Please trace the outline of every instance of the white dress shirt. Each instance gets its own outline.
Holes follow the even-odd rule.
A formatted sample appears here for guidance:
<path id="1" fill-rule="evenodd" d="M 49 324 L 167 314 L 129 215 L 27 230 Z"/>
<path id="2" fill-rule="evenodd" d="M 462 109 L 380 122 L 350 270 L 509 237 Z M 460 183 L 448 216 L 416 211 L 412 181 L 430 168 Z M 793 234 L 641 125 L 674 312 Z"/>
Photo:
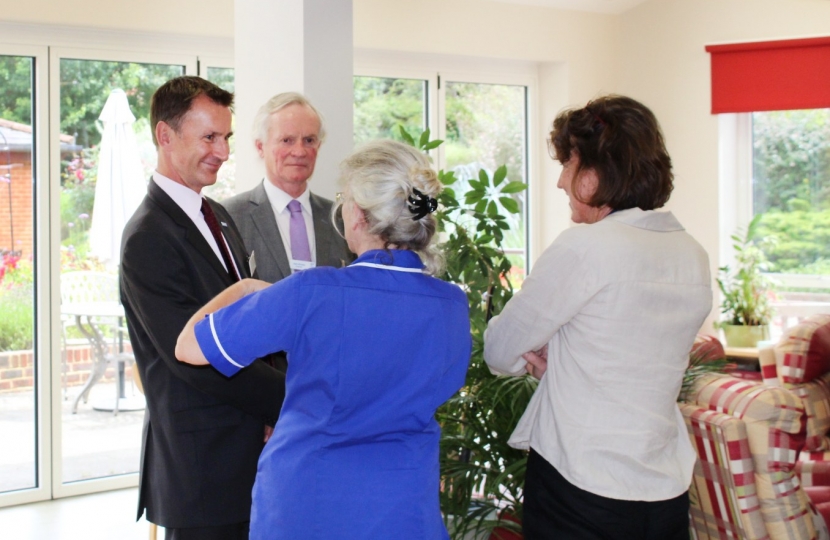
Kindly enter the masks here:
<path id="1" fill-rule="evenodd" d="M 190 218 L 194 223 L 210 246 L 219 261 L 226 270 L 228 270 L 220 251 L 217 243 L 207 224 L 201 211 L 202 201 L 203 197 L 188 187 L 172 180 L 161 174 L 157 171 L 154 171 L 152 179 Z M 229 253 L 233 253 L 228 244 L 226 239 L 223 238 Z M 238 264 L 231 255 L 231 258 L 235 266 Z M 237 268 L 237 274 L 241 276 Z"/>
<path id="2" fill-rule="evenodd" d="M 642 211 L 636 208 L 613 213 L 596 224 L 566 229 L 541 256 L 521 288 L 498 317 L 492 319 L 485 334 L 485 360 L 495 374 L 524 375 L 523 353 L 548 345 L 548 368 L 509 442 L 516 448 L 532 447 L 574 485 L 586 491 L 612 499 L 658 501 L 680 496 L 689 486 L 696 457 L 676 402 L 693 340 L 713 305 L 708 255 L 669 212 Z"/>
<path id="3" fill-rule="evenodd" d="M 292 254 L 290 236 L 290 211 L 287 206 L 293 198 L 285 192 L 264 178 L 263 183 L 265 191 L 273 210 L 277 224 L 285 249 L 286 254 L 290 261 Z M 310 192 L 307 188 L 297 199 L 302 207 L 302 214 L 305 222 L 311 256 L 313 265 L 316 266 L 316 247 L 312 212 L 310 202 Z"/>

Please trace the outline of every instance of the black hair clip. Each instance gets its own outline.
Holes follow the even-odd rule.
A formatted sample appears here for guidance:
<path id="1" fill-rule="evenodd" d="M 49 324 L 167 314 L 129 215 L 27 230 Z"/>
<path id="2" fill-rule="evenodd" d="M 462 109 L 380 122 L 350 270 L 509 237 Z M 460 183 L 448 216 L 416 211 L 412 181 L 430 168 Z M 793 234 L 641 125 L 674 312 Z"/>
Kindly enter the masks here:
<path id="1" fill-rule="evenodd" d="M 428 214 L 436 211 L 438 206 L 438 201 L 434 198 L 424 194 L 417 189 L 413 188 L 413 194 L 408 197 L 407 202 L 408 208 L 413 215 L 413 220 L 419 220 Z"/>

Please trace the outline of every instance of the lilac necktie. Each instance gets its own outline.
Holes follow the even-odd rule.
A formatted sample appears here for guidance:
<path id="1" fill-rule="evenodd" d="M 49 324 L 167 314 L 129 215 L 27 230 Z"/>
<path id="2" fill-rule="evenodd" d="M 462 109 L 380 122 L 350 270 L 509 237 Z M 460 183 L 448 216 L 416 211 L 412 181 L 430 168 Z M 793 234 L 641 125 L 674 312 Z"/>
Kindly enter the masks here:
<path id="1" fill-rule="evenodd" d="M 290 223 L 289 228 L 292 257 L 294 260 L 311 261 L 311 257 L 306 226 L 302 213 L 301 203 L 296 199 L 289 202 L 288 207 L 290 211 Z"/>

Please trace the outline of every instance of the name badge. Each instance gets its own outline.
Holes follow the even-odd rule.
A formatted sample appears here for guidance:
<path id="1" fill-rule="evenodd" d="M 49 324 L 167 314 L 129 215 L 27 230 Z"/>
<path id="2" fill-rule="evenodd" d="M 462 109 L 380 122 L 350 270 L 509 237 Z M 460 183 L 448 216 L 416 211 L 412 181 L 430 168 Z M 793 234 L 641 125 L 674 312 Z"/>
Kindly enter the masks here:
<path id="1" fill-rule="evenodd" d="M 292 273 L 297 272 L 315 267 L 314 263 L 310 261 L 297 260 L 291 259 L 290 261 L 290 265 Z"/>

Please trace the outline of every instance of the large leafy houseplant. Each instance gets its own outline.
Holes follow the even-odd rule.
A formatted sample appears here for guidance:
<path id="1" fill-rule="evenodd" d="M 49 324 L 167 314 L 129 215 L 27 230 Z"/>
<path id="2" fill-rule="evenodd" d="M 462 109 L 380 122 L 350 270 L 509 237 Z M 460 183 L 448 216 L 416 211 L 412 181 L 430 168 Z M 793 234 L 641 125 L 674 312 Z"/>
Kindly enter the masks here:
<path id="1" fill-rule="evenodd" d="M 522 494 L 527 453 L 508 446 L 507 441 L 535 390 L 537 381 L 529 377 L 496 377 L 491 374 L 483 359 L 483 335 L 489 319 L 498 314 L 514 293 L 509 277 L 512 265 L 503 251 L 504 234 L 511 228 L 506 215 L 520 212 L 519 204 L 509 195 L 526 191 L 527 184 L 507 180 L 507 168 L 503 165 L 491 175 L 482 168 L 476 178 L 464 182 L 457 179 L 452 171 L 439 171 L 439 178 L 445 187 L 439 198 L 438 222 L 447 266 L 442 279 L 459 284 L 465 291 L 469 302 L 472 339 L 472 353 L 465 386 L 437 411 L 437 417 L 442 427 L 440 450 L 441 478 L 441 507 L 452 538 L 464 538 L 470 532 L 494 531 L 493 538 L 509 538 L 509 531 L 517 533 L 522 512 Z M 429 139 L 428 129 L 415 139 L 401 127 L 401 138 L 426 152 L 437 147 L 443 142 Z"/>
<path id="2" fill-rule="evenodd" d="M 733 247 L 735 254 L 735 264 L 733 269 L 727 265 L 720 268 L 717 282 L 722 295 L 721 312 L 724 319 L 717 325 L 726 331 L 734 326 L 756 327 L 758 336 L 762 339 L 768 336 L 767 329 L 772 313 L 769 297 L 771 283 L 763 273 L 766 268 L 766 257 L 757 243 L 758 230 L 761 214 L 757 214 L 751 221 L 743 234 L 732 235 Z M 729 343 L 729 333 L 726 339 Z"/>

